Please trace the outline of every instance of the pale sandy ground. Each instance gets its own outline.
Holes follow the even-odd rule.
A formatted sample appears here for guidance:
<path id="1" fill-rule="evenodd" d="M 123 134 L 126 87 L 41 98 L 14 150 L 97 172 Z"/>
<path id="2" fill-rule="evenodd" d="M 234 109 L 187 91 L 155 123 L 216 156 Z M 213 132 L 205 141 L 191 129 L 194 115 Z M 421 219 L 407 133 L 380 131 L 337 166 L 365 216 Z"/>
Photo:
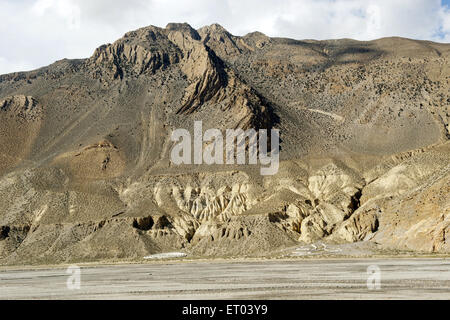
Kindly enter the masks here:
<path id="1" fill-rule="evenodd" d="M 141 264 L 132 264 L 89 266 L 81 266 L 81 289 L 68 290 L 66 283 L 69 276 L 64 268 L 13 269 L 9 268 L 0 270 L 0 299 L 7 299 L 450 299 L 450 258 L 407 259 L 348 259 L 330 260 L 326 259 L 310 260 L 233 261 L 212 261 L 206 262 L 190 261 L 171 261 Z M 372 265 L 377 265 L 381 271 L 381 288 L 377 290 L 369 290 L 367 286 L 367 268 Z"/>

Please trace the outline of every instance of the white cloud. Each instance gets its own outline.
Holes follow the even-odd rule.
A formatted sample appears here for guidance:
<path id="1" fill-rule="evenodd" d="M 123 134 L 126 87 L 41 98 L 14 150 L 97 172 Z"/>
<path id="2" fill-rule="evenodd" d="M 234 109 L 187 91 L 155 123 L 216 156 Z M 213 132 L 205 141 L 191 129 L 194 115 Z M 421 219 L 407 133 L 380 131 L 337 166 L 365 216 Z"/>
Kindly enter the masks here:
<path id="1" fill-rule="evenodd" d="M 56 17 L 61 19 L 66 24 L 69 29 L 76 29 L 80 28 L 80 21 L 81 9 L 77 4 L 70 1 L 46 0 L 37 0 L 32 7 L 31 11 L 35 14 L 41 19 L 47 18 L 51 19 Z"/>
<path id="2" fill-rule="evenodd" d="M 1 74 L 20 71 L 24 71 L 31 70 L 35 68 L 36 67 L 26 61 L 9 60 L 5 58 L 0 56 L 0 70 L 2 70 Z"/>
<path id="3" fill-rule="evenodd" d="M 169 22 L 187 22 L 196 28 L 213 23 L 220 23 L 232 33 L 239 35 L 258 30 L 269 35 L 305 39 L 353 38 L 360 40 L 366 40 L 389 36 L 397 36 L 438 41 L 450 42 L 450 9 L 441 5 L 441 0 L 245 0 L 228 0 L 224 1 L 202 0 L 194 0 L 183 2 L 174 0 L 0 0 L 0 31 L 2 42 L 0 53 L 0 74 L 25 69 L 35 68 L 46 65 L 63 58 L 81 58 L 90 56 L 95 48 L 104 43 L 111 42 L 122 36 L 126 32 L 150 24 L 163 27 Z"/>
<path id="4" fill-rule="evenodd" d="M 440 20 L 442 21 L 441 26 L 441 33 L 443 36 L 443 41 L 448 42 L 450 42 L 450 8 L 448 7 L 444 7 L 440 9 Z"/>

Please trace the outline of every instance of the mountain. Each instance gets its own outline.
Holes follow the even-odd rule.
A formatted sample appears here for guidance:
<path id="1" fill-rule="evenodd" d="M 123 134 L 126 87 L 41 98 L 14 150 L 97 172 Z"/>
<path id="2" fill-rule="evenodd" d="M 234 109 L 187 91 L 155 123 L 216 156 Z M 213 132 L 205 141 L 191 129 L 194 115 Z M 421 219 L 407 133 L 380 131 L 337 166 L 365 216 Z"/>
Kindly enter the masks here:
<path id="1" fill-rule="evenodd" d="M 126 259 L 140 259 L 149 254 L 182 250 L 195 257 L 242 256 L 271 256 L 286 248 L 319 241 L 336 244 L 363 241 L 383 249 L 431 253 L 450 253 L 450 146 L 449 142 L 450 80 L 450 45 L 402 38 L 386 38 L 365 42 L 346 39 L 321 41 L 272 38 L 258 32 L 236 37 L 217 24 L 195 30 L 187 24 L 171 23 L 164 28 L 150 26 L 129 32 L 112 44 L 101 45 L 88 59 L 61 60 L 38 70 L 0 75 L 0 260 L 1 264 L 53 263 Z M 280 133 L 280 167 L 276 175 L 261 176 L 258 165 L 174 165 L 170 160 L 172 131 L 181 127 L 193 133 L 194 121 L 200 121 L 205 129 L 278 129 Z"/>

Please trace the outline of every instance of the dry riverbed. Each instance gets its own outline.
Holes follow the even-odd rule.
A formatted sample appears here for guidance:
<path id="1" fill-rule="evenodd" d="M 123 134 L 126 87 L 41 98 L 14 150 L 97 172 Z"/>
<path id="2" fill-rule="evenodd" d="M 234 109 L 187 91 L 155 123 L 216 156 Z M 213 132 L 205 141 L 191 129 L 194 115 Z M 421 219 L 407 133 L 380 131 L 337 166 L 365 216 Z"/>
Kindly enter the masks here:
<path id="1" fill-rule="evenodd" d="M 450 299 L 450 258 L 411 258 L 397 259 L 377 258 L 375 259 L 311 259 L 252 261 L 169 261 L 140 264 L 90 265 L 80 266 L 80 289 L 69 289 L 67 285 L 68 281 L 73 285 L 73 277 L 77 272 L 67 273 L 67 267 L 17 269 L 12 267 L 0 269 L 0 299 L 420 299 Z"/>

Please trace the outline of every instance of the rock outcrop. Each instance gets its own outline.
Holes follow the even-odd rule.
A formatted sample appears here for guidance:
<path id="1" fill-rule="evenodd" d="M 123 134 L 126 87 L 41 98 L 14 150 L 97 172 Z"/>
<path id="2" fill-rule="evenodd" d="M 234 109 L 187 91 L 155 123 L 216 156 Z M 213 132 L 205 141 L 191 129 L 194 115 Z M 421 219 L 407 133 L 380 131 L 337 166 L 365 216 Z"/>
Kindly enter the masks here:
<path id="1" fill-rule="evenodd" d="M 16 95 L 14 96 L 7 97 L 0 102 L 0 111 L 4 113 L 10 117 L 15 117 L 22 121 L 35 121 L 39 120 L 42 115 L 42 109 L 38 107 L 38 103 L 32 96 Z"/>

